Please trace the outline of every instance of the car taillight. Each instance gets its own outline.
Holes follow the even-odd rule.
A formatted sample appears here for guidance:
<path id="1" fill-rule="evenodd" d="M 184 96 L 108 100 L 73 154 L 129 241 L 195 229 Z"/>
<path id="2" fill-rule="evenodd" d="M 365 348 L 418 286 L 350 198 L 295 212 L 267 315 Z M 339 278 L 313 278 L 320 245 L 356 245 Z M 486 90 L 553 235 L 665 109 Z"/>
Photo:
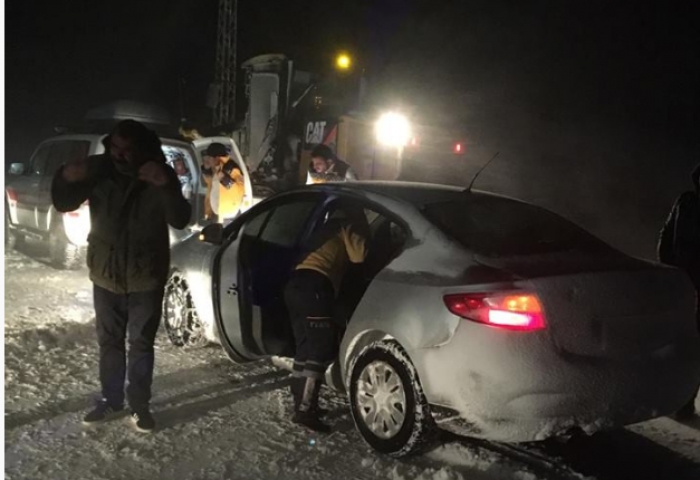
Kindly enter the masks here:
<path id="1" fill-rule="evenodd" d="M 492 326 L 513 330 L 529 331 L 543 329 L 545 325 L 544 313 L 538 297 L 534 294 L 516 292 L 518 293 L 482 293 L 445 295 L 444 301 L 448 309 L 454 314 L 466 319 Z"/>
<path id="2" fill-rule="evenodd" d="M 453 152 L 456 154 L 460 154 L 464 153 L 465 148 L 463 143 L 459 142 L 458 142 L 454 144 L 453 148 Z"/>
<path id="3" fill-rule="evenodd" d="M 6 190 L 9 202 L 17 202 L 17 195 L 16 191 L 12 188 L 7 188 Z"/>

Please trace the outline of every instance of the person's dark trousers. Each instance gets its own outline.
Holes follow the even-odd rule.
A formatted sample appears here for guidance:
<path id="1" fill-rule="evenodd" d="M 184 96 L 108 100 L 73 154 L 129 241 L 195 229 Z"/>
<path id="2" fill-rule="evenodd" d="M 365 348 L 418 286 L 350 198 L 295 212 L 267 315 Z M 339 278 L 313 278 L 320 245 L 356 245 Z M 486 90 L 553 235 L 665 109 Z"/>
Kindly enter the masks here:
<path id="1" fill-rule="evenodd" d="M 123 405 L 125 396 L 124 389 L 125 377 L 129 377 L 126 392 L 129 405 L 133 411 L 137 412 L 149 409 L 154 368 L 154 344 L 157 331 L 160 323 L 164 291 L 161 289 L 152 291 L 123 294 L 116 294 L 94 285 L 94 304 L 96 315 L 97 334 L 100 352 L 99 371 L 103 397 L 110 405 L 119 406 Z M 128 356 L 125 348 L 128 340 Z"/>
<path id="2" fill-rule="evenodd" d="M 335 296 L 333 287 L 329 279 L 324 275 L 313 270 L 296 270 L 285 289 L 285 300 L 291 319 L 296 347 L 293 372 L 294 376 L 312 377 L 320 380 L 324 376 L 326 368 L 336 357 L 338 344 L 337 337 L 337 326 L 333 320 L 333 315 Z"/>

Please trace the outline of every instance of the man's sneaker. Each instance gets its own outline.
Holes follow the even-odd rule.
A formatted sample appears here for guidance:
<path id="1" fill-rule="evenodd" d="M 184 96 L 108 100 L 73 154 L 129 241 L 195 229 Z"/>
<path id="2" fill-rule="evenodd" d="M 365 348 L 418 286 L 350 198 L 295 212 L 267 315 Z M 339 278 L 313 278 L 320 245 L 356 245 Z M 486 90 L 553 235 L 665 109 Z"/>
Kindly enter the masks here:
<path id="1" fill-rule="evenodd" d="M 137 430 L 144 433 L 148 433 L 152 432 L 155 428 L 155 421 L 152 415 L 148 410 L 143 410 L 145 411 L 133 412 L 131 414 L 131 420 Z"/>
<path id="2" fill-rule="evenodd" d="M 114 419 L 123 411 L 123 406 L 118 406 L 110 405 L 106 400 L 102 400 L 97 403 L 96 407 L 83 418 L 83 424 L 87 425 L 91 425 Z"/>

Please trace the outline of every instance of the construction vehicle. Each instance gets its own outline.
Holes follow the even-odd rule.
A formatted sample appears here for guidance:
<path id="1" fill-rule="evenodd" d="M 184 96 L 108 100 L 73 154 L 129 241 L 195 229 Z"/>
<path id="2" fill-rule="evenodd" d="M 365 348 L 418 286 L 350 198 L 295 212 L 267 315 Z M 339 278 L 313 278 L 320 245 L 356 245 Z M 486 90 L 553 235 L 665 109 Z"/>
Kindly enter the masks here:
<path id="1" fill-rule="evenodd" d="M 463 126 L 457 127 L 445 122 L 441 124 L 415 121 L 426 116 L 414 108 L 408 108 L 404 103 L 403 112 L 386 115 L 382 108 L 368 101 L 367 83 L 364 78 L 335 75 L 320 76 L 296 69 L 292 60 L 281 54 L 267 54 L 251 58 L 242 64 L 247 105 L 245 118 L 233 135 L 249 168 L 258 196 L 265 196 L 306 182 L 310 153 L 314 146 L 322 143 L 331 147 L 337 156 L 349 164 L 360 180 L 414 180 L 421 177 L 420 169 L 422 160 L 429 158 L 435 162 L 465 159 L 467 155 L 476 156 L 480 154 L 477 136 Z M 382 121 L 386 128 L 382 139 Z"/>
<path id="2" fill-rule="evenodd" d="M 348 162 L 361 179 L 396 179 L 400 176 L 400 151 L 379 148 L 374 139 L 374 112 L 353 109 L 360 101 L 346 101 L 353 92 L 342 92 L 337 96 L 337 85 L 310 73 L 295 69 L 293 61 L 281 54 L 269 54 L 254 57 L 243 63 L 247 109 L 243 124 L 233 135 L 253 177 L 254 184 L 259 188 L 280 191 L 305 182 L 311 148 L 322 143 L 330 146 L 338 157 Z"/>

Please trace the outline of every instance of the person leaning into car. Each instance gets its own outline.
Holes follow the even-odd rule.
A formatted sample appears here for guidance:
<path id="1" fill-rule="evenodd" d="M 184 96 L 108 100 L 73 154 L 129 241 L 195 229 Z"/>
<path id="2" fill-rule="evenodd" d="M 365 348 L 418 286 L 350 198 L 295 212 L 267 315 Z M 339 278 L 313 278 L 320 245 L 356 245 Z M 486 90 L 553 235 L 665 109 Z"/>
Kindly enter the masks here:
<path id="1" fill-rule="evenodd" d="M 366 243 L 369 230 L 364 212 L 361 208 L 346 206 L 338 209 L 327 223 L 312 235 L 305 255 L 297 266 L 285 289 L 285 301 L 291 318 L 296 347 L 291 388 L 294 406 L 293 421 L 320 432 L 329 432 L 331 428 L 320 420 L 318 404 L 320 388 L 326 369 L 337 354 L 337 339 L 338 329 L 333 314 L 340 284 L 350 264 L 362 264 L 367 256 Z"/>
<path id="2" fill-rule="evenodd" d="M 222 223 L 227 220 L 233 219 L 239 212 L 242 204 L 245 190 L 243 174 L 234 161 L 230 157 L 226 147 L 220 143 L 213 143 L 206 149 L 202 171 L 203 177 L 207 186 L 205 202 L 205 219 L 212 220 L 216 214 L 218 222 Z"/>
<path id="3" fill-rule="evenodd" d="M 102 398 L 94 409 L 84 417 L 83 424 L 95 424 L 115 417 L 123 410 L 125 377 L 129 376 L 126 395 L 131 411 L 131 418 L 137 430 L 147 432 L 155 429 L 155 422 L 150 412 L 151 389 L 154 369 L 154 344 L 161 317 L 162 302 L 170 261 L 168 225 L 181 230 L 188 224 L 191 213 L 190 203 L 183 197 L 179 180 L 171 167 L 167 165 L 158 136 L 137 121 L 123 120 L 104 141 L 107 153 L 69 162 L 60 168 L 53 178 L 51 190 L 53 205 L 59 213 L 73 211 L 89 200 L 91 227 L 88 239 L 87 260 L 90 278 L 94 286 L 94 302 L 99 353 L 99 376 L 102 389 Z M 125 343 L 128 334 L 128 359 Z"/>

